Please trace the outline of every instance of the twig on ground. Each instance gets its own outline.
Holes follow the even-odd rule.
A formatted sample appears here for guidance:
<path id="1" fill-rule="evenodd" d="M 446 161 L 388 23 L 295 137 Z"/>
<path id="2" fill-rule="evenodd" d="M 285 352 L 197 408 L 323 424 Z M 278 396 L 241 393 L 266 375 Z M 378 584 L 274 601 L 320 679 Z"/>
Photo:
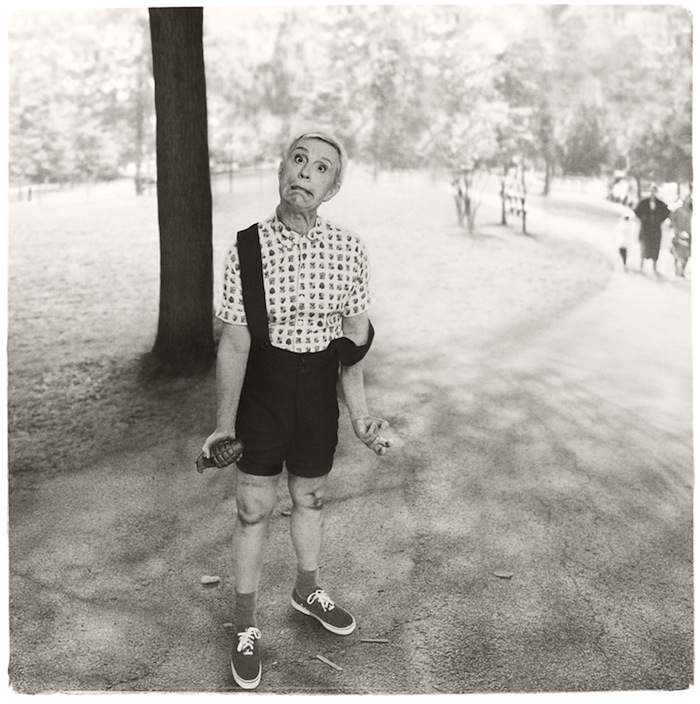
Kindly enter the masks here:
<path id="1" fill-rule="evenodd" d="M 315 657 L 322 662 L 330 666 L 339 671 L 342 671 L 342 668 L 336 664 L 319 654 L 318 653 Z"/>

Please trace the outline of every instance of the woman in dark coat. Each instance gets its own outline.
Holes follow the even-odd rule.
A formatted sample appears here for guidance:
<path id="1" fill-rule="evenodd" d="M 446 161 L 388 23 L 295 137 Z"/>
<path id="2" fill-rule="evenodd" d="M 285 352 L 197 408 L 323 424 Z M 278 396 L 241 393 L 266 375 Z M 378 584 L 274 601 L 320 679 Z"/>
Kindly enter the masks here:
<path id="1" fill-rule="evenodd" d="M 651 259 L 653 263 L 653 270 L 656 272 L 661 240 L 661 224 L 670 216 L 670 211 L 666 203 L 657 198 L 657 186 L 652 186 L 650 197 L 640 200 L 634 211 L 641 224 L 639 237 L 641 254 L 640 263 L 640 272 L 643 268 L 644 259 Z"/>

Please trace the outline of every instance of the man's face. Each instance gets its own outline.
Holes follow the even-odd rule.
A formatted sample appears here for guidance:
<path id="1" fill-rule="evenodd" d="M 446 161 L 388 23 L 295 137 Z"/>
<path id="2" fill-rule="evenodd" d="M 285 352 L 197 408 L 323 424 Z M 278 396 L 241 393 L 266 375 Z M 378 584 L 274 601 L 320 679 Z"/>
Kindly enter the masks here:
<path id="1" fill-rule="evenodd" d="M 322 140 L 315 138 L 304 138 L 298 142 L 281 164 L 279 170 L 279 192 L 281 200 L 294 209 L 314 211 L 323 203 L 334 196 L 338 189 L 335 184 L 335 177 L 340 165 L 338 153 L 333 146 Z"/>

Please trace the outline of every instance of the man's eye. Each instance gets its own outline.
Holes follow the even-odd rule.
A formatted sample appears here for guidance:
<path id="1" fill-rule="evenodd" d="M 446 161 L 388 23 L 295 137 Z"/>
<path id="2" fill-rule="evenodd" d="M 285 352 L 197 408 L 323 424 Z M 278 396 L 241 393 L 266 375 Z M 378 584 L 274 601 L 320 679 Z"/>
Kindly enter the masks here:
<path id="1" fill-rule="evenodd" d="M 322 164 L 318 166 L 318 170 L 322 172 L 323 172 L 327 171 L 327 167 L 324 165 Z"/>
<path id="2" fill-rule="evenodd" d="M 297 163 L 301 163 L 303 162 L 303 158 L 301 154 L 296 154 L 294 157 L 294 161 Z"/>

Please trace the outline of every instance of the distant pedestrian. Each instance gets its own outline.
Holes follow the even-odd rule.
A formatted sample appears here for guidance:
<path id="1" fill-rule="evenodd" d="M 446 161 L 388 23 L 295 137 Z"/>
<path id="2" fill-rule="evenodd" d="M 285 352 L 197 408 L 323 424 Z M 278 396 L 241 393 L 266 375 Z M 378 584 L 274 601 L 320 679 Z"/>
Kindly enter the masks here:
<path id="1" fill-rule="evenodd" d="M 651 259 L 654 273 L 656 273 L 661 241 L 661 224 L 670 216 L 670 211 L 666 203 L 657 197 L 658 189 L 653 185 L 649 196 L 638 203 L 634 211 L 640 222 L 639 240 L 640 244 L 640 272 L 643 268 L 644 260 Z"/>
<path id="2" fill-rule="evenodd" d="M 632 210 L 627 210 L 618 220 L 615 230 L 615 242 L 625 270 L 627 270 L 627 264 L 631 245 L 638 230 L 637 220 Z"/>
<path id="3" fill-rule="evenodd" d="M 691 254 L 692 233 L 691 233 L 693 205 L 692 207 L 692 194 L 687 196 L 680 206 L 673 210 L 670 216 L 670 221 L 674 234 L 671 243 L 671 252 L 674 259 L 675 271 L 677 276 L 684 277 L 687 264 Z"/>

